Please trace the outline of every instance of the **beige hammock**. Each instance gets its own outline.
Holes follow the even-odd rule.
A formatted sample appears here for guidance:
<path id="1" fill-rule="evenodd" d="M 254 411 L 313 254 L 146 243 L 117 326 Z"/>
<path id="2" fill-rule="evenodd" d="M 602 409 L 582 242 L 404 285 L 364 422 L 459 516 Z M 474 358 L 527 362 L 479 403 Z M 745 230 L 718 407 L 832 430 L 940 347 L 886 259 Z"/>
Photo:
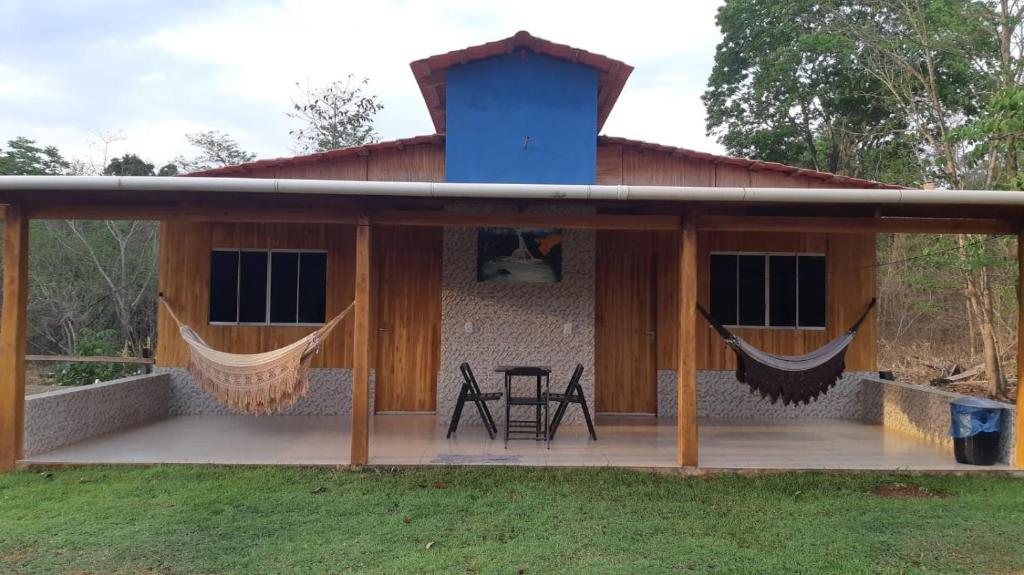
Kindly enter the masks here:
<path id="1" fill-rule="evenodd" d="M 320 328 L 288 346 L 269 352 L 253 354 L 232 354 L 213 349 L 191 328 L 180 321 L 167 301 L 161 295 L 160 300 L 176 323 L 183 339 L 190 349 L 189 371 L 194 381 L 203 389 L 212 394 L 218 402 L 234 410 L 246 413 L 265 414 L 292 404 L 308 392 L 308 368 L 313 355 L 319 351 L 323 340 L 354 307 L 354 302 Z"/>

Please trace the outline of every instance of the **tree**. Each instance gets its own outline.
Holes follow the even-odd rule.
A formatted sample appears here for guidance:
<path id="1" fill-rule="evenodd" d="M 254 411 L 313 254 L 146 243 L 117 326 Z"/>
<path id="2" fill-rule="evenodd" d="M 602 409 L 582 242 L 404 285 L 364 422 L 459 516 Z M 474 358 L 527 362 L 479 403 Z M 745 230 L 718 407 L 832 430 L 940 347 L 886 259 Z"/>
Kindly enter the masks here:
<path id="1" fill-rule="evenodd" d="M 199 154 L 191 158 L 180 156 L 174 159 L 173 164 L 183 172 L 190 172 L 207 170 L 213 168 L 240 164 L 253 161 L 257 155 L 241 149 L 238 143 L 227 134 L 215 130 L 189 134 L 185 136 L 188 142 L 193 146 L 199 149 Z"/>
<path id="2" fill-rule="evenodd" d="M 35 141 L 24 137 L 17 137 L 7 142 L 7 148 L 0 150 L 0 175 L 61 175 L 71 167 L 69 162 L 64 159 L 57 148 L 53 146 L 41 148 L 37 146 Z"/>
<path id="3" fill-rule="evenodd" d="M 1021 89 L 1024 3 L 1016 0 L 728 0 L 717 16 L 723 35 L 704 99 L 708 109 L 708 128 L 732 153 L 908 185 L 932 182 L 944 187 L 1020 187 L 1020 140 L 1024 135 L 1024 95 Z M 897 260 L 909 250 L 922 251 L 926 258 L 913 258 L 894 275 L 887 273 L 882 289 L 911 285 L 941 297 L 942 302 L 900 297 L 890 305 L 905 310 L 901 320 L 895 330 L 902 334 L 915 321 L 914 333 L 921 331 L 920 314 L 952 309 L 957 318 L 937 328 L 960 334 L 967 325 L 971 350 L 979 340 L 992 396 L 1006 396 L 1006 380 L 1000 360 L 999 330 L 1008 334 L 1004 305 L 1013 295 L 1008 263 L 1012 242 L 973 236 L 940 237 L 930 236 L 908 239 L 882 238 L 879 260 Z"/>
<path id="4" fill-rule="evenodd" d="M 708 134 L 717 136 L 731 154 L 797 165 L 818 170 L 901 183 L 912 183 L 920 177 L 916 146 L 904 133 L 906 127 L 903 118 L 877 97 L 884 87 L 859 65 L 858 43 L 833 30 L 836 17 L 815 0 L 729 0 L 719 11 L 716 19 L 724 38 L 716 49 L 715 64 L 703 97 L 707 110 Z"/>
<path id="5" fill-rule="evenodd" d="M 110 176 L 154 176 L 154 165 L 143 160 L 135 154 L 130 154 L 126 153 L 122 157 L 113 159 L 103 170 L 103 175 Z"/>
<path id="6" fill-rule="evenodd" d="M 298 151 L 308 153 L 361 145 L 377 141 L 378 137 L 373 127 L 374 117 L 383 107 L 376 95 L 368 95 L 363 91 L 368 85 L 368 78 L 355 83 L 353 74 L 343 81 L 337 81 L 320 88 L 306 86 L 299 101 L 293 101 L 293 110 L 286 114 L 291 118 L 299 120 L 305 125 L 301 128 L 290 131 Z M 296 87 L 303 88 L 297 82 Z"/>
<path id="7" fill-rule="evenodd" d="M 157 173 L 158 176 L 164 177 L 171 176 L 175 176 L 179 174 L 179 170 L 178 166 L 174 163 L 168 163 L 160 168 L 160 169 Z"/>
<path id="8" fill-rule="evenodd" d="M 861 47 L 860 56 L 865 70 L 884 86 L 883 102 L 906 118 L 908 127 L 925 145 L 921 158 L 932 176 L 952 189 L 964 189 L 970 178 L 970 143 L 961 136 L 974 119 L 983 116 L 986 104 L 1000 91 L 1001 70 L 1007 65 L 1001 58 L 997 19 L 991 3 L 971 0 L 861 0 L 852 6 L 832 5 L 829 10 L 837 17 L 837 28 Z M 961 274 L 970 323 L 976 327 L 982 343 L 985 370 L 991 395 L 1005 398 L 1008 393 L 1000 355 L 991 272 L 1004 248 L 988 249 L 982 238 L 960 235 L 955 238 L 959 257 L 952 266 Z"/>

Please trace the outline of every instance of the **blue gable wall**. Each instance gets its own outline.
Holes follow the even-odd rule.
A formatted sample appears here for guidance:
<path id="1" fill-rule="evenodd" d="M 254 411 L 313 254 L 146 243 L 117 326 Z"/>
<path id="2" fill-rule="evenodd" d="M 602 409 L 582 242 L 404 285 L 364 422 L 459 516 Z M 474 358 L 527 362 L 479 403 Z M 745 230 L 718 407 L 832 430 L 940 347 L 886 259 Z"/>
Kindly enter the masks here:
<path id="1" fill-rule="evenodd" d="M 527 51 L 521 50 L 510 54 L 452 67 L 448 70 L 446 92 L 446 180 L 452 182 L 543 183 L 590 184 L 595 180 L 596 156 L 598 74 L 595 69 Z"/>

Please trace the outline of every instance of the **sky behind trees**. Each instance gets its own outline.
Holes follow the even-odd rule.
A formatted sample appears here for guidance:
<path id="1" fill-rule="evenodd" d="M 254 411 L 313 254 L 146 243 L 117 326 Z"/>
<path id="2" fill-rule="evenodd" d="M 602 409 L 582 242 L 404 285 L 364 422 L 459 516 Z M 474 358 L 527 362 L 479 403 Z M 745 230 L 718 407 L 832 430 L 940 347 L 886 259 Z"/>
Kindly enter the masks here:
<path id="1" fill-rule="evenodd" d="M 705 134 L 702 94 L 720 35 L 713 20 L 719 0 L 698 0 L 668 3 L 639 1 L 606 7 L 590 2 L 526 1 L 498 3 L 467 0 L 381 1 L 370 2 L 294 0 L 266 1 L 126 0 L 3 0 L 0 9 L 0 141 L 22 135 L 60 148 L 66 157 L 95 161 L 104 132 L 124 135 L 109 151 L 111 156 L 130 151 L 157 165 L 191 151 L 184 134 L 215 129 L 231 134 L 242 147 L 266 158 L 294 154 L 288 132 L 297 124 L 286 116 L 297 93 L 295 83 L 325 84 L 351 74 L 370 78 L 369 91 L 378 95 L 386 108 L 377 115 L 377 131 L 384 140 L 434 132 L 408 64 L 415 59 L 513 35 L 522 28 L 537 36 L 620 59 L 637 67 L 604 129 L 604 133 L 717 152 L 722 148 Z"/>

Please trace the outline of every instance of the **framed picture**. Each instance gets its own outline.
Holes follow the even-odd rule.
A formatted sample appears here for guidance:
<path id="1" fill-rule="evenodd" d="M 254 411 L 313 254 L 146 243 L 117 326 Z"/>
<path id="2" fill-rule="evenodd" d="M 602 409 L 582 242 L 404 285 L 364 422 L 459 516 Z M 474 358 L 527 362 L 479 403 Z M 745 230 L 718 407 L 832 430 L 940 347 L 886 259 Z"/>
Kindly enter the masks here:
<path id="1" fill-rule="evenodd" d="M 477 281 L 488 283 L 556 283 L 562 280 L 562 230 L 547 228 L 534 229 L 480 228 L 478 232 L 477 247 Z"/>

